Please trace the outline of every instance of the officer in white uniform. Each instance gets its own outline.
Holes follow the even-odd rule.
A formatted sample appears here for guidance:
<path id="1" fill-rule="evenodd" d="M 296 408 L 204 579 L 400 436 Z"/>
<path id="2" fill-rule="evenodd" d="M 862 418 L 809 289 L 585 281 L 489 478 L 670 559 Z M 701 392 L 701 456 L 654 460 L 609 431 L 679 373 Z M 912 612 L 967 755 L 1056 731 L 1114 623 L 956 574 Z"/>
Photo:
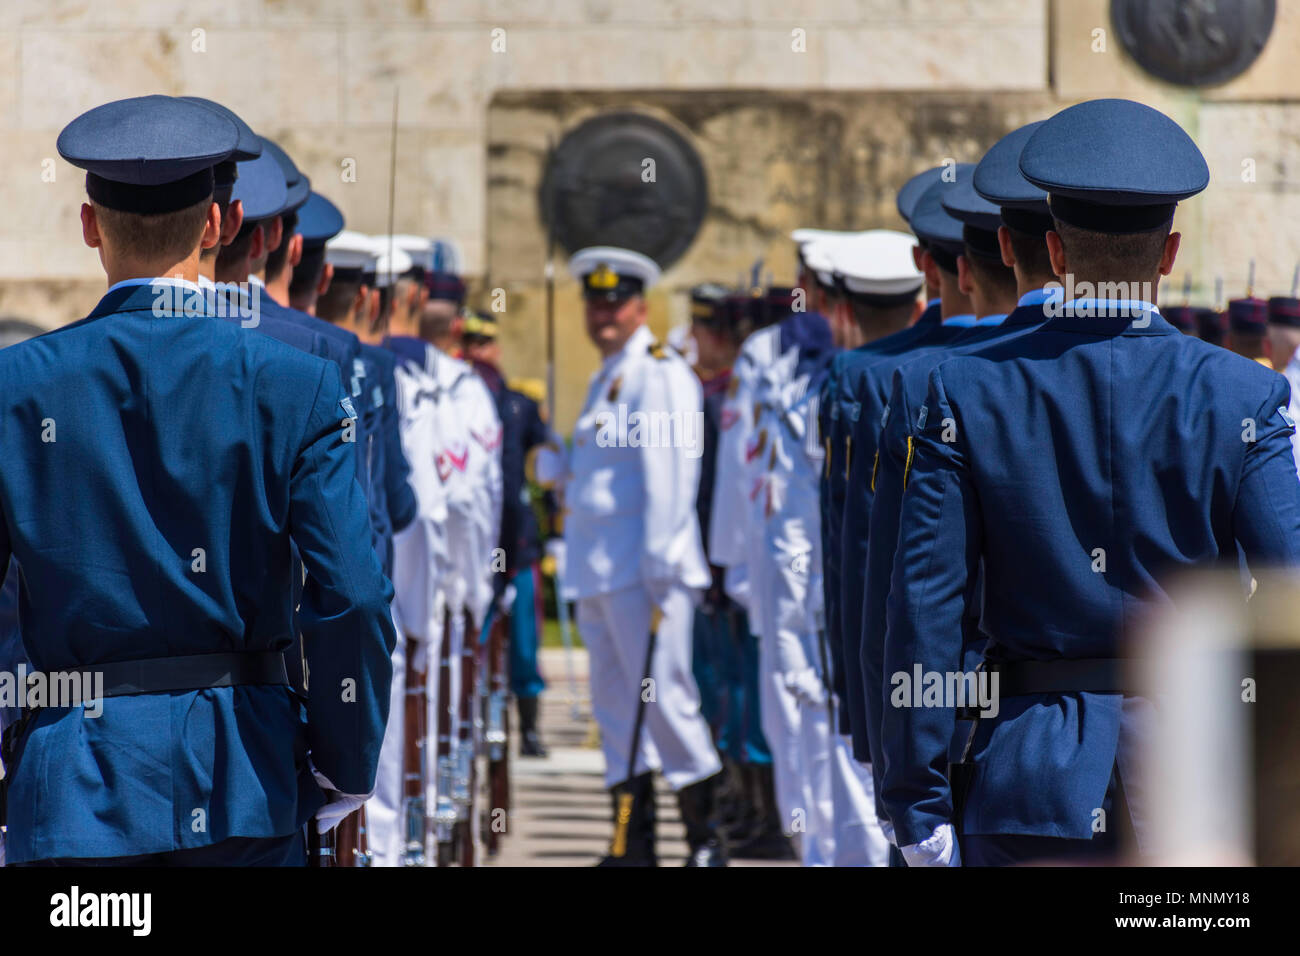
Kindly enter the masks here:
<path id="1" fill-rule="evenodd" d="M 595 246 L 576 253 L 569 271 L 583 283 L 588 334 L 604 356 L 577 421 L 565 497 L 566 593 L 577 602 L 577 623 L 590 654 L 592 708 L 599 725 L 615 811 L 616 832 L 607 865 L 655 865 L 652 772 L 659 768 L 678 795 L 691 853 L 688 865 L 725 865 L 725 848 L 713 818 L 713 786 L 721 765 L 702 713 L 691 665 L 691 633 L 695 602 L 711 579 L 703 555 L 695 505 L 703 443 L 702 396 L 697 379 L 679 355 L 657 342 L 647 327 L 643 291 L 660 275 L 655 262 L 632 251 Z M 630 757 L 639 708 L 643 714 L 635 762 Z M 656 633 L 647 681 L 646 667 L 652 629 Z M 619 827 L 620 804 L 626 816 Z"/>

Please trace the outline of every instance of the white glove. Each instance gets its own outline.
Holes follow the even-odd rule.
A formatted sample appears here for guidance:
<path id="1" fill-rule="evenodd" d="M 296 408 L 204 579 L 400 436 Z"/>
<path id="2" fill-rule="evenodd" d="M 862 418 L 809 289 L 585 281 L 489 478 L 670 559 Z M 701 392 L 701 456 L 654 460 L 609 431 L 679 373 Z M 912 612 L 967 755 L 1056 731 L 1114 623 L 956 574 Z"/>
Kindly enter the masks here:
<path id="1" fill-rule="evenodd" d="M 557 537 L 546 541 L 544 548 L 545 554 L 550 557 L 554 565 L 556 579 L 560 581 L 566 580 L 566 551 L 564 539 Z"/>
<path id="2" fill-rule="evenodd" d="M 543 488 L 555 488 L 561 486 L 567 476 L 568 466 L 564 452 L 560 450 L 563 446 L 557 441 L 546 443 L 538 448 L 534 461 L 534 479 Z"/>
<path id="3" fill-rule="evenodd" d="M 361 807 L 374 793 L 373 789 L 369 794 L 364 795 L 346 794 L 336 789 L 326 776 L 313 768 L 314 779 L 324 792 L 328 802 L 316 812 L 316 820 L 318 834 L 325 834 L 339 825 L 344 818 Z"/>
<path id="4" fill-rule="evenodd" d="M 502 613 L 509 614 L 515 602 L 517 595 L 517 588 L 512 584 L 508 584 L 503 590 L 499 603 L 499 607 Z"/>
<path id="5" fill-rule="evenodd" d="M 952 824 L 941 824 L 929 838 L 920 843 L 907 845 L 900 848 L 902 854 L 909 867 L 961 867 L 960 851 L 955 836 L 955 832 Z"/>
<path id="6" fill-rule="evenodd" d="M 652 605 L 662 613 L 664 609 L 675 582 L 668 580 L 649 580 L 644 583 Z"/>
<path id="7" fill-rule="evenodd" d="M 814 706 L 824 706 L 826 702 L 826 692 L 822 681 L 814 669 L 807 668 L 783 674 L 783 678 L 786 688 L 790 691 L 804 704 Z"/>
<path id="8" fill-rule="evenodd" d="M 414 670 L 422 672 L 427 670 L 428 656 L 428 642 L 421 638 L 407 634 L 407 647 L 411 666 Z"/>
<path id="9" fill-rule="evenodd" d="M 878 819 L 878 823 L 888 842 L 897 848 L 897 842 L 894 829 L 892 823 L 886 820 Z"/>

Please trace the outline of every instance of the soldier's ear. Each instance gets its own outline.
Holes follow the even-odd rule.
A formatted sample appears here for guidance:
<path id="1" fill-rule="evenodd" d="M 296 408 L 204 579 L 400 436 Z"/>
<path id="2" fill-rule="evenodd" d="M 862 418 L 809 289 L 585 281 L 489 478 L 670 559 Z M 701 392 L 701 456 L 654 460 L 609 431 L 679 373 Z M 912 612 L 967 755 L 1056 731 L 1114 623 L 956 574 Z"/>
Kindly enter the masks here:
<path id="1" fill-rule="evenodd" d="M 1160 275 L 1169 275 L 1172 271 L 1181 240 L 1181 234 L 1177 232 L 1171 232 L 1165 242 L 1159 269 Z"/>
<path id="2" fill-rule="evenodd" d="M 233 242 L 242 227 L 244 216 L 242 200 L 232 199 L 227 205 L 226 213 L 223 219 L 222 228 L 221 245 L 226 246 Z"/>
<path id="3" fill-rule="evenodd" d="M 267 254 L 266 231 L 265 223 L 259 223 L 254 229 L 251 238 L 249 249 L 249 257 L 250 261 L 255 262 Z"/>
<path id="4" fill-rule="evenodd" d="M 1053 272 L 1056 276 L 1061 277 L 1066 275 L 1067 266 L 1064 247 L 1059 235 L 1055 230 L 1050 230 L 1045 234 L 1045 239 L 1048 250 Z"/>
<path id="5" fill-rule="evenodd" d="M 958 288 L 965 296 L 970 296 L 975 288 L 969 263 L 967 258 L 964 254 L 957 257 L 957 261 L 958 271 L 957 270 Z"/>
<path id="6" fill-rule="evenodd" d="M 222 233 L 222 218 L 220 206 L 215 202 L 211 202 L 209 206 L 204 229 L 200 241 L 200 249 L 205 250 L 214 247 L 221 241 Z"/>
<path id="7" fill-rule="evenodd" d="M 83 231 L 83 240 L 89 248 L 100 248 L 103 242 L 96 216 L 93 206 L 89 203 L 82 203 L 80 211 L 81 220 Z"/>
<path id="8" fill-rule="evenodd" d="M 1011 236 L 1009 228 L 1004 225 L 999 225 L 997 232 L 997 236 L 1002 262 L 1008 268 L 1014 268 L 1016 264 L 1014 252 L 1011 242 Z"/>
<path id="9" fill-rule="evenodd" d="M 301 234 L 295 233 L 291 238 L 287 261 L 289 268 L 295 268 L 300 263 L 302 254 L 303 242 L 303 238 Z"/>
<path id="10" fill-rule="evenodd" d="M 334 268 L 332 264 L 327 263 L 322 267 L 321 276 L 316 291 L 318 297 L 326 294 L 332 281 Z"/>

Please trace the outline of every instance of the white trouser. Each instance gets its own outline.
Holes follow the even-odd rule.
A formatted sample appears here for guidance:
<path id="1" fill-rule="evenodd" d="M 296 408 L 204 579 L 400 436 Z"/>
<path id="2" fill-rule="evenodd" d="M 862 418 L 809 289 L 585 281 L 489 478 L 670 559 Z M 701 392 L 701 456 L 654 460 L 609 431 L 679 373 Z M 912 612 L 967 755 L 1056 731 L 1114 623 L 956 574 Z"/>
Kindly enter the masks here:
<path id="1" fill-rule="evenodd" d="M 403 793 L 404 729 L 406 687 L 406 638 L 395 604 L 393 617 L 397 640 L 392 657 L 393 677 L 390 696 L 390 711 L 380 752 L 374 795 L 366 804 L 368 845 L 373 854 L 373 866 L 400 866 L 405 834 L 405 823 L 402 815 Z"/>
<path id="2" fill-rule="evenodd" d="M 692 673 L 691 639 L 694 609 L 693 593 L 682 587 L 671 587 L 665 600 L 651 668 L 652 685 L 648 687 L 635 774 L 660 769 L 674 791 L 714 775 L 722 768 L 707 725 L 700 711 L 699 692 Z M 605 780 L 608 787 L 626 780 L 634 722 L 640 700 L 653 606 L 648 592 L 639 585 L 610 593 L 582 598 L 577 603 L 577 626 L 589 653 L 592 712 L 599 726 L 606 767 Z"/>
<path id="3" fill-rule="evenodd" d="M 888 865 L 888 841 L 876 818 L 873 779 L 870 767 L 853 759 L 850 737 L 835 734 L 832 743 L 833 774 L 832 779 L 836 839 L 834 865 L 845 867 L 883 867 Z"/>
<path id="4" fill-rule="evenodd" d="M 804 804 L 800 728 L 800 710 L 796 699 L 786 686 L 783 673 L 776 664 L 772 637 L 759 636 L 759 656 L 760 716 L 763 733 L 772 754 L 775 796 L 783 821 L 783 829 L 788 833 L 793 832 L 796 819 L 803 821 Z"/>

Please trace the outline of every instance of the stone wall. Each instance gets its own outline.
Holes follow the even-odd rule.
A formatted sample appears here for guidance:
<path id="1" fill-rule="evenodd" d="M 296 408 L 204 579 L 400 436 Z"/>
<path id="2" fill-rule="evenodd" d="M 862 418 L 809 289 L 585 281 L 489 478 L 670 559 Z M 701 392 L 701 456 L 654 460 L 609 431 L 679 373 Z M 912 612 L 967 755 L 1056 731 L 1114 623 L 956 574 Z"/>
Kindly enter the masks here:
<path id="1" fill-rule="evenodd" d="M 1220 275 L 1229 294 L 1239 294 L 1253 258 L 1261 292 L 1286 291 L 1299 250 L 1300 97 L 1291 79 L 1300 49 L 1300 8 L 1280 2 L 1274 33 L 1259 60 L 1242 76 L 1215 90 L 1183 91 L 1151 79 L 1124 53 L 1108 19 L 1109 0 L 286 0 L 5 0 L 0 37 L 0 311 L 55 326 L 85 313 L 104 287 L 95 255 L 80 242 L 81 176 L 54 153 L 58 130 L 81 111 L 112 98 L 156 92 L 205 95 L 226 103 L 289 149 L 317 187 L 340 205 L 353 228 L 376 233 L 386 229 L 393 97 L 400 86 L 396 230 L 456 237 L 476 287 L 507 289 L 508 364 L 514 372 L 541 374 L 541 259 L 536 189 L 546 139 L 604 108 L 643 109 L 680 129 L 706 161 L 711 191 L 709 213 L 695 244 L 673 268 L 651 306 L 660 329 L 681 314 L 681 290 L 700 278 L 730 279 L 761 253 L 779 277 L 788 277 L 791 253 L 781 237 L 794 225 L 861 227 L 893 224 L 892 191 L 905 175 L 944 158 L 973 159 L 999 132 L 1083 98 L 1122 94 L 1164 109 L 1186 126 L 1210 159 L 1213 186 L 1179 215 L 1185 238 L 1175 283 L 1187 269 L 1202 300 Z M 559 282 L 564 386 L 557 417 L 565 424 L 591 361 L 577 325 L 577 298 L 569 282 Z"/>

